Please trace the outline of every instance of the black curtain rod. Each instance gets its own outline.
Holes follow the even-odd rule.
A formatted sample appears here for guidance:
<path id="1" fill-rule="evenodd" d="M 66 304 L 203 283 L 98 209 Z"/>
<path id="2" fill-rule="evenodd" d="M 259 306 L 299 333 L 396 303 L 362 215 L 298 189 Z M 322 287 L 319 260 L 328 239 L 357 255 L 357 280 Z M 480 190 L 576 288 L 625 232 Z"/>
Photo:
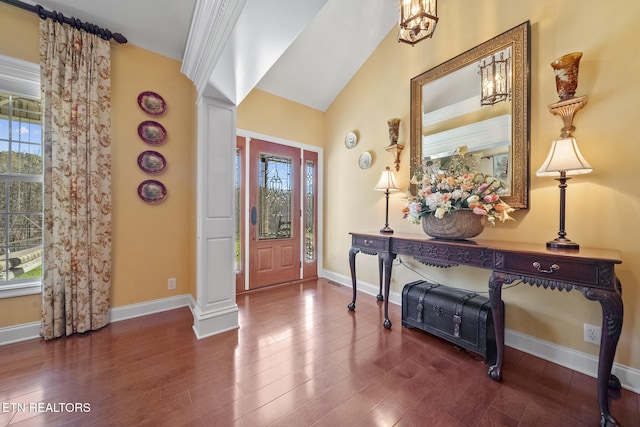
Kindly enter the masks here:
<path id="1" fill-rule="evenodd" d="M 109 40 L 112 38 L 117 42 L 121 44 L 127 43 L 126 37 L 119 33 L 113 33 L 107 29 L 102 28 L 90 23 L 86 23 L 76 18 L 65 17 L 62 13 L 48 11 L 39 5 L 34 6 L 18 0 L 0 0 L 2 2 L 37 14 L 42 19 L 50 18 L 61 23 L 65 23 L 70 25 L 75 28 L 94 34 L 105 40 Z"/>

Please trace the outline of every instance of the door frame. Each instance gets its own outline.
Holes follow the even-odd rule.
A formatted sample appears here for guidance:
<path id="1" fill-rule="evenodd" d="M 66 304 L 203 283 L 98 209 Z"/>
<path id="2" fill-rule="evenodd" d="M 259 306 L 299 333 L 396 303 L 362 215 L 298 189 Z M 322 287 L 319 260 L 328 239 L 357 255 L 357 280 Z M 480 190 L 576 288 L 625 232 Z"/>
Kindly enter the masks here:
<path id="1" fill-rule="evenodd" d="M 323 265 L 323 148 L 277 137 L 237 128 L 236 135 L 245 138 L 245 153 L 249 153 L 252 138 L 301 149 L 301 158 L 304 158 L 304 152 L 307 151 L 317 153 L 318 158 L 317 163 L 317 198 L 318 202 L 317 209 L 317 276 L 320 277 L 320 273 Z M 241 237 L 243 242 L 242 246 L 244 253 L 243 260 L 245 273 L 249 271 L 249 257 L 247 252 L 249 245 L 249 234 L 245 231 L 249 229 L 249 215 L 240 215 L 244 222 L 241 226 L 241 230 L 245 230 Z M 243 178 L 247 184 L 249 181 L 249 156 L 246 154 L 244 162 Z M 301 244 L 300 249 L 301 260 L 304 262 L 304 233 L 300 233 Z M 301 172 L 299 186 L 302 198 L 304 196 L 304 174 Z M 245 191 L 243 195 L 244 199 L 244 207 L 249 206 L 249 191 Z M 244 290 L 249 290 L 249 274 L 245 274 Z M 301 228 L 304 227 L 301 220 Z"/>
<path id="2" fill-rule="evenodd" d="M 246 252 L 244 237 L 246 233 L 246 227 L 245 220 L 246 214 L 245 210 L 246 202 L 246 189 L 248 185 L 244 173 L 247 168 L 247 159 L 246 144 L 247 138 L 240 135 L 236 135 L 236 149 L 239 153 L 240 171 L 235 173 L 239 175 L 238 200 L 236 201 L 239 211 L 239 228 L 238 232 L 241 243 L 239 257 L 239 270 L 236 270 L 236 277 L 235 283 L 236 293 L 243 291 L 245 287 L 245 279 L 248 274 L 245 268 L 245 250 Z"/>

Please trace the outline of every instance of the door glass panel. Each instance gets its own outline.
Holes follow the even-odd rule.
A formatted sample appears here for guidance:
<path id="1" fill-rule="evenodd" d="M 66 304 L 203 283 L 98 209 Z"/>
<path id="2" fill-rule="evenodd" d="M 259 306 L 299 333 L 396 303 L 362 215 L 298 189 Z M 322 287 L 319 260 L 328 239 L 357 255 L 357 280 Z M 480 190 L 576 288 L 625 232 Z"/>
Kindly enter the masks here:
<path id="1" fill-rule="evenodd" d="M 235 272 L 241 272 L 241 237 L 240 233 L 241 221 L 240 213 L 241 195 L 240 188 L 241 190 L 241 159 L 240 150 L 236 148 L 235 181 Z"/>
<path id="2" fill-rule="evenodd" d="M 314 261 L 316 256 L 315 251 L 315 202 L 315 162 L 307 161 L 305 165 L 305 208 L 306 212 L 305 231 L 305 261 Z"/>
<path id="3" fill-rule="evenodd" d="M 292 238 L 291 222 L 292 218 L 292 159 L 265 154 L 260 154 L 259 207 L 260 217 L 258 234 L 259 240 Z"/>

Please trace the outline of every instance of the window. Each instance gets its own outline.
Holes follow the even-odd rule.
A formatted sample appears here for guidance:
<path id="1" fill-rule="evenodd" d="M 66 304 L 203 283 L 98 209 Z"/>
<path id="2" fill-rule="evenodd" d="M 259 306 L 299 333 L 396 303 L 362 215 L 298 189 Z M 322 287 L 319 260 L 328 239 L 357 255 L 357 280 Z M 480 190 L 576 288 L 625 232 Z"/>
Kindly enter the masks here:
<path id="1" fill-rule="evenodd" d="M 305 163 L 305 222 L 304 226 L 305 234 L 305 262 L 311 262 L 316 260 L 316 249 L 315 245 L 316 239 L 316 220 L 315 203 L 317 195 L 316 194 L 316 162 L 308 160 Z"/>
<path id="2" fill-rule="evenodd" d="M 241 197 L 242 191 L 241 192 L 242 175 L 241 177 L 242 169 L 242 155 L 241 151 L 238 147 L 236 150 L 235 165 L 235 238 L 235 272 L 239 273 L 243 270 L 242 261 L 242 244 L 241 221 L 241 211 L 242 201 Z"/>
<path id="3" fill-rule="evenodd" d="M 43 167 L 42 118 L 40 100 L 38 65 L 0 56 L 0 298 L 37 293 L 41 292 L 43 237 Z"/>

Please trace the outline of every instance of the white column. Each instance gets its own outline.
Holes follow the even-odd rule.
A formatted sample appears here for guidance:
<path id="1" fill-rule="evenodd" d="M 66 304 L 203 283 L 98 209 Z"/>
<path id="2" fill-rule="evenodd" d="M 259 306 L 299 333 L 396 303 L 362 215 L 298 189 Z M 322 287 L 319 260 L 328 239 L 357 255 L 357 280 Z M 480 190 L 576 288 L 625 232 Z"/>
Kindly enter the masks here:
<path id="1" fill-rule="evenodd" d="M 239 327 L 235 290 L 235 188 L 234 184 L 235 164 L 236 106 L 206 97 L 200 97 L 198 104 L 197 196 L 197 301 L 193 309 L 194 321 L 193 330 L 199 339 Z"/>

